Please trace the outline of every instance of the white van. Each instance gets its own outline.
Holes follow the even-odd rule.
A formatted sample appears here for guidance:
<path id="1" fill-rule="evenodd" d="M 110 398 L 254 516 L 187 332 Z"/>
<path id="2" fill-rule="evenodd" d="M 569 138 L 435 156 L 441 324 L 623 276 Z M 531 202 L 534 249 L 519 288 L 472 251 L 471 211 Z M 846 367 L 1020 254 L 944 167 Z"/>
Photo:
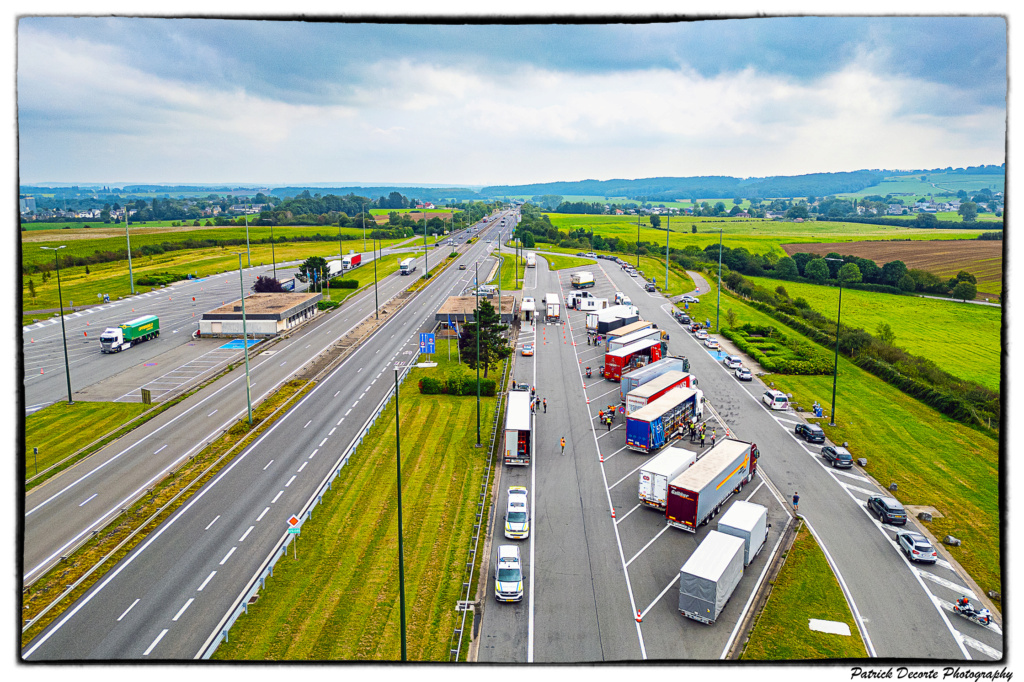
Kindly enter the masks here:
<path id="1" fill-rule="evenodd" d="M 763 395 L 762 400 L 770 409 L 777 410 L 783 410 L 788 409 L 789 405 L 788 398 L 786 394 L 780 391 L 772 389 L 768 389 Z"/>
<path id="2" fill-rule="evenodd" d="M 523 575 L 519 549 L 516 545 L 500 545 L 498 549 L 495 573 L 495 596 L 497 601 L 508 602 L 521 601 L 523 597 Z"/>

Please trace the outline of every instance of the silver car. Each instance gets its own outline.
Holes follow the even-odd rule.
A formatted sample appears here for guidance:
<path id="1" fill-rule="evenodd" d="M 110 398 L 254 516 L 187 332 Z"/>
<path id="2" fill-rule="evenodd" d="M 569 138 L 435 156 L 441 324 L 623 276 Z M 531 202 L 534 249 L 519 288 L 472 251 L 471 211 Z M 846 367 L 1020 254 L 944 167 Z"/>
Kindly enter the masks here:
<path id="1" fill-rule="evenodd" d="M 741 381 L 752 381 L 753 376 L 750 370 L 746 367 L 740 366 L 735 369 L 734 373 L 737 378 Z"/>
<path id="2" fill-rule="evenodd" d="M 735 369 L 742 366 L 742 360 L 739 356 L 731 355 L 727 355 L 722 361 L 725 366 L 730 369 Z"/>

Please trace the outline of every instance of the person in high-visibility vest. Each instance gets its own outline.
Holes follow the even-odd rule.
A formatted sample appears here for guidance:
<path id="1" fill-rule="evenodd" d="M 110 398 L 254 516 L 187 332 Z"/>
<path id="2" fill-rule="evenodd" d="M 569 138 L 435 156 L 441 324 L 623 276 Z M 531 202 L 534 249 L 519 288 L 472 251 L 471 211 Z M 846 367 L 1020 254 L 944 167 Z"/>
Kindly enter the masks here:
<path id="1" fill-rule="evenodd" d="M 565 444 L 565 440 L 564 436 L 560 438 L 561 448 L 561 454 L 564 454 Z"/>

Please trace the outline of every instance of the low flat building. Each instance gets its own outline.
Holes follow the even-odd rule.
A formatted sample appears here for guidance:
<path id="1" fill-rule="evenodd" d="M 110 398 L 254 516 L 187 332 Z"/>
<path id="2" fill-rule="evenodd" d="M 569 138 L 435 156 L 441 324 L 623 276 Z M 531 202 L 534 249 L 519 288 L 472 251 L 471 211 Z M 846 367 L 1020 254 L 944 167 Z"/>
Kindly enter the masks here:
<path id="1" fill-rule="evenodd" d="M 461 324 L 474 321 L 474 313 L 477 303 L 477 296 L 452 296 L 445 300 L 435 315 L 435 321 L 446 323 L 450 320 Z M 502 323 L 509 324 L 514 320 L 518 306 L 518 302 L 514 295 L 504 293 L 501 297 L 501 304 L 500 319 Z M 480 301 L 487 300 L 496 310 L 498 305 L 498 296 L 496 294 L 487 296 L 481 295 Z"/>
<path id="2" fill-rule="evenodd" d="M 318 310 L 317 303 L 323 297 L 318 293 L 255 293 L 245 297 L 245 326 L 247 334 L 251 337 L 271 337 L 314 317 Z M 205 337 L 241 337 L 243 332 L 242 304 L 240 299 L 203 314 L 200 323 L 200 336 Z"/>

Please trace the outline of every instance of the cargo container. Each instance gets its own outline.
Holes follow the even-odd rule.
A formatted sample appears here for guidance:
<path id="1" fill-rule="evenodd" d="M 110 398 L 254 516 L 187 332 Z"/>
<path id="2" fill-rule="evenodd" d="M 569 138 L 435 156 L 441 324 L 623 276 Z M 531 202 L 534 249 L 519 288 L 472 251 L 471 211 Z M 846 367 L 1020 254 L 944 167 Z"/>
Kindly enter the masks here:
<path id="1" fill-rule="evenodd" d="M 725 502 L 755 475 L 758 456 L 756 445 L 728 438 L 721 441 L 703 456 L 695 465 L 671 482 L 669 488 L 669 498 L 666 510 L 666 520 L 668 524 L 690 532 L 696 532 L 698 526 L 705 524 L 720 511 Z"/>
<path id="2" fill-rule="evenodd" d="M 641 385 L 668 371 L 676 371 L 689 372 L 690 364 L 687 358 L 680 356 L 670 356 L 646 366 L 635 370 L 622 377 L 619 396 L 621 404 L 626 401 L 626 395 Z M 696 384 L 695 379 L 690 382 Z"/>
<path id="3" fill-rule="evenodd" d="M 684 471 L 691 467 L 696 462 L 696 452 L 676 447 L 669 447 L 646 462 L 639 471 L 639 486 L 638 491 L 640 502 L 647 506 L 664 511 L 667 501 L 669 483 Z"/>
<path id="4" fill-rule="evenodd" d="M 638 330 L 628 334 L 609 340 L 607 347 L 608 352 L 614 351 L 639 341 L 650 339 L 656 339 L 660 340 L 663 334 L 657 329 L 652 327 L 646 329 Z"/>
<path id="5" fill-rule="evenodd" d="M 639 321 L 639 309 L 633 306 L 616 305 L 602 310 L 587 314 L 586 321 L 586 326 L 589 331 L 596 332 L 603 334 L 623 326 Z"/>
<path id="6" fill-rule="evenodd" d="M 703 415 L 703 392 L 697 389 L 683 388 L 675 388 L 656 400 L 626 417 L 626 448 L 647 453 L 655 452 L 679 435 L 692 418 L 701 419 Z"/>
<path id="7" fill-rule="evenodd" d="M 627 346 L 605 354 L 604 363 L 604 378 L 614 381 L 620 381 L 622 376 L 630 371 L 661 359 L 662 351 L 662 342 L 656 339 L 650 339 L 631 344 Z"/>
<path id="8" fill-rule="evenodd" d="M 714 623 L 721 614 L 743 575 L 743 541 L 739 538 L 711 530 L 680 570 L 679 609 L 684 616 L 709 625 Z"/>
<path id="9" fill-rule="evenodd" d="M 767 539 L 767 507 L 742 500 L 736 500 L 722 516 L 717 525 L 717 531 L 741 538 L 744 542 L 744 566 L 748 566 L 753 561 L 764 546 Z"/>
<path id="10" fill-rule="evenodd" d="M 593 287 L 595 284 L 595 280 L 592 272 L 586 271 L 581 271 L 570 274 L 570 280 L 571 286 L 575 289 L 579 289 Z"/>
<path id="11" fill-rule="evenodd" d="M 115 353 L 147 340 L 158 337 L 160 332 L 158 316 L 147 315 L 132 320 L 118 326 L 105 329 L 100 336 L 101 353 Z"/>
<path id="12" fill-rule="evenodd" d="M 560 319 L 560 306 L 558 294 L 554 293 L 549 293 L 545 295 L 546 321 L 556 321 Z"/>
<path id="13" fill-rule="evenodd" d="M 413 258 L 408 258 L 401 261 L 399 267 L 400 275 L 410 275 L 416 270 L 416 266 Z"/>
<path id="14" fill-rule="evenodd" d="M 342 270 L 347 271 L 355 268 L 362 264 L 361 254 L 351 253 L 350 254 L 342 258 Z"/>
<path id="15" fill-rule="evenodd" d="M 505 450 L 504 461 L 505 465 L 525 466 L 530 464 L 532 443 L 531 442 L 532 418 L 530 407 L 531 395 L 525 391 L 508 391 L 505 430 Z"/>
<path id="16" fill-rule="evenodd" d="M 606 349 L 610 349 L 609 345 L 611 341 L 633 333 L 642 330 L 654 328 L 653 323 L 643 320 L 638 321 L 610 331 L 605 335 L 605 343 Z"/>
<path id="17" fill-rule="evenodd" d="M 626 397 L 625 414 L 628 416 L 658 399 L 676 387 L 691 388 L 692 375 L 679 371 L 668 371 L 628 393 Z"/>
<path id="18" fill-rule="evenodd" d="M 576 308 L 582 311 L 594 311 L 603 309 L 608 307 L 608 299 L 604 298 L 579 298 L 577 301 Z"/>

